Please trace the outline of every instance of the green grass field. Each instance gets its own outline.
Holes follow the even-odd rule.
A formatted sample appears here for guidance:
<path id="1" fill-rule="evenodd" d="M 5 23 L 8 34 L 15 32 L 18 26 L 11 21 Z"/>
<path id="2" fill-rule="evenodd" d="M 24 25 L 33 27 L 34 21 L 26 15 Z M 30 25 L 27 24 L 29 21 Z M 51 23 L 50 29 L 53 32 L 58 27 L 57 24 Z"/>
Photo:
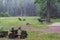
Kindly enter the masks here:
<path id="1" fill-rule="evenodd" d="M 42 25 L 40 22 L 38 22 L 37 18 L 39 18 L 39 17 L 23 17 L 24 18 L 26 19 L 26 21 L 20 21 L 18 20 L 18 17 L 0 17 L 0 26 L 8 26 L 9 28 L 10 26 L 23 26 L 23 25 L 26 25 L 26 23 L 30 23 L 31 25 L 30 25 L 31 27 L 38 27 L 38 28 L 47 28 L 47 25 L 45 21 Z M 60 34 L 57 33 L 43 33 L 43 32 L 37 32 L 37 31 L 27 31 L 28 32 L 28 38 L 25 39 L 21 39 L 21 40 L 60 40 Z M 52 22 L 60 22 L 60 19 L 51 19 Z M 0 40 L 17 40 L 17 39 L 0 38 Z M 4 30 L 9 30 L 9 29 L 4 29 Z M 18 40 L 20 40 L 19 38 Z M 22 18 L 22 17 L 21 18 Z"/>
<path id="2" fill-rule="evenodd" d="M 47 25 L 45 21 L 42 25 L 40 22 L 39 23 L 37 19 L 40 17 L 19 17 L 21 18 L 25 18 L 27 20 L 25 21 L 20 21 L 19 22 L 18 17 L 0 17 L 0 26 L 21 26 L 27 24 L 25 23 L 30 23 L 32 27 L 39 27 Z M 60 19 L 51 19 L 52 22 L 60 22 Z"/>
<path id="3" fill-rule="evenodd" d="M 32 27 L 42 27 L 48 25 L 46 23 L 43 23 L 42 25 L 40 22 L 38 22 L 37 18 L 39 18 L 39 17 L 24 17 L 26 19 L 26 21 L 20 21 L 18 20 L 18 17 L 0 17 L 0 24 L 1 26 L 22 26 L 22 25 L 25 25 L 26 23 L 30 23 L 31 25 L 30 26 L 32 26 Z M 22 17 L 21 18 L 22 18 Z M 41 24 L 41 25 L 40 24 Z"/>
<path id="4" fill-rule="evenodd" d="M 29 34 L 27 38 L 25 39 L 17 39 L 19 38 L 14 39 L 10 39 L 5 37 L 6 38 L 0 38 L 0 40 L 60 40 L 60 34 L 58 33 L 48 33 L 48 34 L 40 32 L 30 31 L 28 31 L 28 35 Z"/>

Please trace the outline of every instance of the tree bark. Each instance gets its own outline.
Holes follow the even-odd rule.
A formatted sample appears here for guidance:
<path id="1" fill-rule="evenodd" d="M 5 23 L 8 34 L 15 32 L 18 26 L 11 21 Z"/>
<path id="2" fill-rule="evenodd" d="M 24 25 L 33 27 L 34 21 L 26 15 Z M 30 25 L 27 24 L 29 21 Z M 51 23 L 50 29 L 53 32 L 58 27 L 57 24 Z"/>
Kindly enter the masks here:
<path id="1" fill-rule="evenodd" d="M 51 9 L 50 0 L 47 0 L 47 13 L 46 20 L 49 24 L 50 22 L 50 15 Z"/>

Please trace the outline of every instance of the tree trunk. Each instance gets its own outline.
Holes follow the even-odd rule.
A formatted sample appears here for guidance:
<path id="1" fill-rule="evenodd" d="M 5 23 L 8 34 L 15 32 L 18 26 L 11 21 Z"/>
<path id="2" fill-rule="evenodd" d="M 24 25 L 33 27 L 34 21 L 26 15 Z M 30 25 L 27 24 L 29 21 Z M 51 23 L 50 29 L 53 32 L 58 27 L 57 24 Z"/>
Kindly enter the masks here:
<path id="1" fill-rule="evenodd" d="M 47 15 L 46 20 L 49 24 L 50 22 L 50 13 L 51 9 L 50 0 L 47 0 Z"/>

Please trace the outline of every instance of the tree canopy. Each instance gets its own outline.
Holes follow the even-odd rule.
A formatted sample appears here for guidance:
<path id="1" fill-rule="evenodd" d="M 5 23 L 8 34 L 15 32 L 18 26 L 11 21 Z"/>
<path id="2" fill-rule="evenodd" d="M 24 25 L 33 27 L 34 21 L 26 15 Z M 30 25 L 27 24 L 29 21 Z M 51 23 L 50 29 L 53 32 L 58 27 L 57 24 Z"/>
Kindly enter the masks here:
<path id="1" fill-rule="evenodd" d="M 39 5 L 39 8 L 36 8 L 40 10 L 38 11 L 40 15 L 41 18 L 42 16 L 45 17 L 46 16 L 47 6 L 47 1 L 49 0 L 35 0 L 35 4 L 39 4 L 37 6 Z M 58 0 L 50 0 L 51 10 L 52 10 L 55 12 L 56 12 L 57 8 L 56 10 L 56 5 L 55 5 L 57 1 Z M 54 13 L 52 11 L 50 12 Z M 55 14 L 56 14 L 57 13 L 55 13 Z"/>

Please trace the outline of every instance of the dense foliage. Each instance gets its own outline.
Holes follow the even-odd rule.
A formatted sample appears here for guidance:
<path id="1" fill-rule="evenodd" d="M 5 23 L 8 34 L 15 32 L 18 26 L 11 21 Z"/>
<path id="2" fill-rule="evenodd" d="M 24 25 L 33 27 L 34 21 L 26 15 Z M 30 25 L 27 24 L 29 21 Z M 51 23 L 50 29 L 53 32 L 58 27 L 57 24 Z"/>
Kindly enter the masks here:
<path id="1" fill-rule="evenodd" d="M 41 14 L 38 16 L 42 17 L 46 17 L 47 13 L 47 0 L 35 0 L 35 4 L 38 6 L 36 7 L 37 9 L 38 10 L 37 13 Z M 50 0 L 51 9 L 51 13 L 49 14 L 51 14 L 51 18 L 60 18 L 60 13 L 59 10 L 60 12 L 60 8 L 59 5 L 60 7 L 59 3 L 60 4 L 59 0 Z M 38 7 L 39 8 L 37 8 L 37 7 Z"/>
<path id="2" fill-rule="evenodd" d="M 9 17 L 11 15 L 7 12 L 1 12 L 0 15 L 0 17 Z"/>

